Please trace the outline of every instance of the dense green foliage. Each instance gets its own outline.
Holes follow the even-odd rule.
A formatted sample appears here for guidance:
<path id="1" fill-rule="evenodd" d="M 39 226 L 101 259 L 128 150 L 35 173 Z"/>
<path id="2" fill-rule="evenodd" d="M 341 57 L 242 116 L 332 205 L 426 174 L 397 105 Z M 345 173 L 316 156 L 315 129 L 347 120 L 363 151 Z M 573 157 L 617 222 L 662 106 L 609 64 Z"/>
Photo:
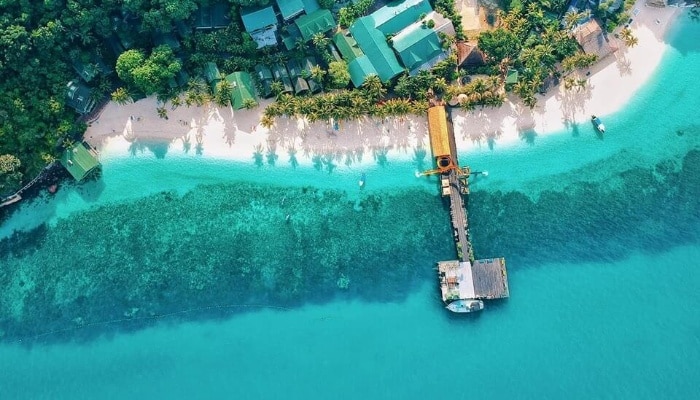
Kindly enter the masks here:
<path id="1" fill-rule="evenodd" d="M 356 19 L 366 14 L 374 3 L 374 0 L 360 0 L 355 3 L 349 5 L 340 9 L 338 15 L 338 22 L 340 26 L 344 28 L 348 28 L 354 21 Z"/>
<path id="2" fill-rule="evenodd" d="M 118 75 L 121 80 L 147 95 L 155 93 L 167 93 L 169 80 L 174 78 L 176 74 L 181 68 L 181 64 L 174 57 L 172 50 L 166 44 L 155 48 L 147 59 L 140 50 L 128 50 L 121 54 L 117 60 L 116 65 L 116 70 Z"/>
<path id="3" fill-rule="evenodd" d="M 510 68 L 515 68 L 520 72 L 518 82 L 512 89 L 529 107 L 534 107 L 536 103 L 535 94 L 540 91 L 546 80 L 559 75 L 555 64 L 579 52 L 579 47 L 567 28 L 562 28 L 558 19 L 551 17 L 549 13 L 561 13 L 564 9 L 555 9 L 551 3 L 537 0 L 522 3 L 518 6 L 512 6 L 509 12 L 499 11 L 500 28 L 482 33 L 478 39 L 479 47 L 486 55 L 488 64 L 495 69 L 496 67 L 503 79 Z M 591 60 L 578 58 L 575 66 L 583 65 Z M 581 17 L 577 15 L 571 18 L 574 22 Z M 563 7 L 557 3 L 556 7 Z"/>
<path id="4" fill-rule="evenodd" d="M 69 81 L 78 79 L 75 62 L 79 62 L 89 69 L 94 69 L 101 62 L 105 67 L 88 84 L 96 101 L 105 98 L 111 93 L 114 100 L 122 103 L 130 101 L 135 92 L 142 94 L 158 93 L 162 97 L 174 96 L 181 88 L 171 88 L 172 78 L 183 67 L 191 75 L 197 75 L 205 62 L 215 61 L 224 73 L 251 69 L 255 62 L 256 46 L 249 35 L 243 33 L 235 5 L 267 4 L 270 0 L 232 0 L 231 22 L 229 28 L 213 31 L 198 31 L 181 40 L 182 52 L 175 55 L 168 47 L 158 47 L 156 41 L 159 34 L 172 31 L 178 21 L 191 26 L 189 19 L 200 4 L 211 4 L 209 0 L 48 0 L 44 1 L 0 1 L 0 97 L 0 154 L 12 155 L 21 161 L 18 170 L 0 191 L 0 197 L 15 189 L 22 179 L 30 179 L 62 152 L 61 138 L 79 139 L 86 127 L 78 121 L 76 113 L 66 105 L 66 86 Z M 127 52 L 123 55 L 114 53 L 114 42 L 128 43 Z M 115 68 L 118 57 L 122 59 L 116 75 L 108 73 Z M 204 95 L 196 93 L 189 97 L 199 99 Z"/>

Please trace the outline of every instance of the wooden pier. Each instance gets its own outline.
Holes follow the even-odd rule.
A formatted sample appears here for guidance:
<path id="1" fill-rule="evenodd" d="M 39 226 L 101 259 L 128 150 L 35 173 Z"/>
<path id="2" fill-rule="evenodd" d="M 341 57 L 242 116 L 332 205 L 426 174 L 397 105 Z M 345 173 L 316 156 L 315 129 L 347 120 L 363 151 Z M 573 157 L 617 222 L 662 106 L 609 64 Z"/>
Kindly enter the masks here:
<path id="1" fill-rule="evenodd" d="M 436 162 L 436 169 L 424 172 L 424 174 L 437 174 L 439 178 L 441 195 L 450 201 L 450 214 L 454 239 L 457 252 L 457 260 L 438 262 L 438 272 L 443 302 L 447 304 L 457 300 L 505 298 L 509 296 L 505 258 L 496 258 L 475 260 L 469 234 L 468 217 L 465 206 L 465 197 L 469 192 L 468 179 L 471 173 L 469 167 L 460 167 L 458 163 L 457 152 L 452 125 L 443 105 L 433 105 L 428 110 L 428 127 L 432 152 Z"/>

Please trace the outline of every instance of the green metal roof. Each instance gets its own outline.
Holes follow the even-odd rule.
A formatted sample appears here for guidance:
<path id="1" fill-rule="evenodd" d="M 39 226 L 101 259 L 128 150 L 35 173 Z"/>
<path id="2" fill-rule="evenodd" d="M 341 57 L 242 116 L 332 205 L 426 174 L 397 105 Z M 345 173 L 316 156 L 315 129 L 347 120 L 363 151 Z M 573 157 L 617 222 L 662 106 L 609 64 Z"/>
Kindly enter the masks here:
<path id="1" fill-rule="evenodd" d="M 334 35 L 333 40 L 336 46 L 346 61 L 350 62 L 356 58 L 361 56 L 364 54 L 357 44 L 354 38 L 348 34 L 343 34 L 345 33 L 341 32 Z"/>
<path id="2" fill-rule="evenodd" d="M 397 51 L 402 62 L 407 69 L 413 69 L 431 60 L 443 52 L 439 38 L 433 30 L 419 24 L 415 24 L 405 29 L 398 35 L 393 38 L 392 43 L 393 48 Z"/>
<path id="3" fill-rule="evenodd" d="M 263 8 L 243 8 L 241 11 L 241 17 L 245 28 L 247 32 L 254 32 L 277 24 L 277 19 L 274 10 L 272 6 L 268 6 Z"/>
<path id="4" fill-rule="evenodd" d="M 286 25 L 286 32 L 282 31 L 281 35 L 282 41 L 288 51 L 294 49 L 297 40 L 301 38 L 301 34 L 298 27 L 294 24 Z"/>
<path id="5" fill-rule="evenodd" d="M 510 69 L 507 71 L 507 75 L 505 81 L 506 84 L 513 84 L 517 83 L 518 79 L 518 71 L 514 69 Z"/>
<path id="6" fill-rule="evenodd" d="M 349 73 L 354 86 L 359 88 L 364 82 L 368 76 L 373 75 L 378 75 L 376 70 L 366 55 L 361 56 L 356 58 L 348 64 Z"/>
<path id="7" fill-rule="evenodd" d="M 311 40 L 312 36 L 317 33 L 324 33 L 334 28 L 336 24 L 331 12 L 326 9 L 320 9 L 309 14 L 299 17 L 295 22 L 304 40 L 307 41 Z"/>
<path id="8" fill-rule="evenodd" d="M 208 83 L 213 84 L 217 81 L 221 79 L 221 75 L 216 64 L 213 62 L 207 62 L 204 67 L 204 76 Z"/>
<path id="9" fill-rule="evenodd" d="M 304 11 L 304 5 L 302 0 L 275 0 L 278 6 L 284 20 L 288 20 Z"/>
<path id="10" fill-rule="evenodd" d="M 368 16 L 357 19 L 350 28 L 351 33 L 375 69 L 380 79 L 385 83 L 403 71 L 394 53 L 387 43 L 384 35 L 378 30 L 374 28 L 372 18 Z"/>
<path id="11" fill-rule="evenodd" d="M 263 81 L 264 80 L 273 80 L 272 72 L 270 70 L 267 66 L 262 64 L 259 64 L 255 66 L 255 70 L 259 80 Z"/>
<path id="12" fill-rule="evenodd" d="M 242 109 L 246 100 L 256 100 L 255 91 L 251 75 L 247 72 L 235 72 L 230 74 L 224 78 L 232 85 L 231 98 L 231 104 L 234 109 Z"/>
<path id="13" fill-rule="evenodd" d="M 380 30 L 385 35 L 394 34 L 400 31 L 412 23 L 417 22 L 420 15 L 425 13 L 426 14 L 432 11 L 431 7 L 428 0 L 398 0 L 387 4 L 370 15 L 376 28 Z"/>
<path id="14" fill-rule="evenodd" d="M 85 147 L 83 143 L 78 143 L 65 150 L 61 157 L 60 162 L 77 181 L 80 181 L 94 170 L 100 166 L 100 164 L 95 155 L 94 155 Z"/>
<path id="15" fill-rule="evenodd" d="M 320 7 L 317 1 L 318 0 L 302 0 L 304 7 L 306 13 L 309 14 L 319 9 Z"/>

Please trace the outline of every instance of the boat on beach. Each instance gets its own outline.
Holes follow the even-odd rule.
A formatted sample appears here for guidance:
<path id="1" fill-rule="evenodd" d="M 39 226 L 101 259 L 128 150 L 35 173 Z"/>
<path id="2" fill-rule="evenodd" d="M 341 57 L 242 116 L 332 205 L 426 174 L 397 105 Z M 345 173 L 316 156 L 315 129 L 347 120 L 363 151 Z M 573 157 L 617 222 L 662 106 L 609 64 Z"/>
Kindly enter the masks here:
<path id="1" fill-rule="evenodd" d="M 484 309 L 484 304 L 482 300 L 474 299 L 460 299 L 451 302 L 447 304 L 446 308 L 451 311 L 457 313 L 467 313 L 471 312 L 480 311 Z"/>
<path id="2" fill-rule="evenodd" d="M 597 130 L 598 132 L 603 133 L 605 132 L 605 126 L 600 119 L 596 115 L 592 115 L 591 118 L 591 120 L 594 126 Z"/>

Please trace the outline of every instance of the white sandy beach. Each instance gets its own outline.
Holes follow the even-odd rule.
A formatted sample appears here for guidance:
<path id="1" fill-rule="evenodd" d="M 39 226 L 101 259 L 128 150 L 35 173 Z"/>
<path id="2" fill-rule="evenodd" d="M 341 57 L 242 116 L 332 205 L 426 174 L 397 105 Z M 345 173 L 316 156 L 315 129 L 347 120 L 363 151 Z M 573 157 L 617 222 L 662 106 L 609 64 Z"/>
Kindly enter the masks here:
<path id="1" fill-rule="evenodd" d="M 103 158 L 144 151 L 144 143 L 155 140 L 170 141 L 168 154 L 201 154 L 211 157 L 250 161 L 255 153 L 279 158 L 280 162 L 288 162 L 290 153 L 294 153 L 300 165 L 309 165 L 319 158 L 332 158 L 336 164 L 376 164 L 384 159 L 394 160 L 412 158 L 416 149 L 429 149 L 426 118 L 417 117 L 395 118 L 384 120 L 368 118 L 357 121 L 341 121 L 338 133 L 324 123 L 307 124 L 304 120 L 277 119 L 275 126 L 269 130 L 260 125 L 261 112 L 270 100 L 263 100 L 258 109 L 234 111 L 230 108 L 180 106 L 174 110 L 167 104 L 168 120 L 160 118 L 156 110 L 159 103 L 152 97 L 128 105 L 108 104 L 97 121 L 93 122 L 86 132 L 84 139 L 101 150 Z M 517 101 L 508 101 L 498 109 L 488 108 L 471 111 L 457 111 L 453 113 L 456 136 L 460 150 L 465 151 L 490 143 L 500 147 L 519 143 L 521 132 L 534 130 L 539 136 L 561 131 L 570 124 L 587 122 L 592 114 L 604 116 L 620 110 L 646 82 L 659 65 L 667 47 L 664 37 L 672 21 L 681 11 L 677 8 L 647 8 L 641 0 L 636 7 L 639 11 L 630 27 L 639 41 L 637 46 L 628 49 L 622 42 L 617 44 L 619 50 L 592 68 L 588 89 L 564 91 L 563 84 L 538 98 L 538 104 L 532 111 Z"/>

